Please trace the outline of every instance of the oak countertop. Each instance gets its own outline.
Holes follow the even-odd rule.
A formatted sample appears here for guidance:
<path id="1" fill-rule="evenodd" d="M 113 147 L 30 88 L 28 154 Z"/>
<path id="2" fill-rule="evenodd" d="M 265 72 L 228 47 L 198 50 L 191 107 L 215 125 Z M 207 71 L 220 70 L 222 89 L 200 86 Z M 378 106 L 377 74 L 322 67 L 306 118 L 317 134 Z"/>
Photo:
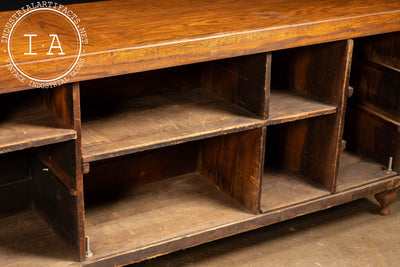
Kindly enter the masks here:
<path id="1" fill-rule="evenodd" d="M 74 11 L 81 21 L 78 23 L 87 30 L 88 44 L 84 45 L 84 51 L 81 56 L 85 61 L 82 68 L 75 77 L 70 77 L 69 82 L 73 82 L 137 72 L 179 65 L 276 50 L 396 31 L 400 31 L 400 1 L 388 1 L 370 0 L 364 1 L 348 0 L 344 1 L 324 0 L 274 0 L 270 1 L 260 0 L 247 1 L 241 0 L 192 1 L 188 0 L 153 1 L 139 0 L 134 1 L 113 0 L 70 5 L 67 7 Z M 0 49 L 0 93 L 22 90 L 30 87 L 15 79 L 7 67 L 6 60 L 9 55 Z M 15 11 L 0 12 L 0 25 L 5 25 Z M 45 64 L 48 59 L 43 58 L 40 62 Z M 46 71 L 52 73 L 50 64 Z M 61 60 L 60 56 L 54 60 Z"/>

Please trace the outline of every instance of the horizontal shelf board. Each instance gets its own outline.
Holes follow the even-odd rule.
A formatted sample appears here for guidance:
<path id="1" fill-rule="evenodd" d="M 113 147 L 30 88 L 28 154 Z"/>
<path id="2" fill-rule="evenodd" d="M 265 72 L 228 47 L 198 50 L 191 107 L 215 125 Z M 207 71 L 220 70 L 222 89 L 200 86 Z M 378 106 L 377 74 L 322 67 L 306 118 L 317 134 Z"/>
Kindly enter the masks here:
<path id="1" fill-rule="evenodd" d="M 332 105 L 322 103 L 304 94 L 283 90 L 271 90 L 270 97 L 270 104 L 269 117 L 266 124 L 270 125 L 288 122 L 308 118 L 325 115 L 331 114 L 336 112 L 337 108 Z"/>
<path id="2" fill-rule="evenodd" d="M 325 196 L 330 195 L 329 191 L 315 182 L 297 173 L 287 171 L 272 169 L 265 169 L 262 182 L 261 209 L 262 213 L 279 209 L 315 199 Z"/>
<path id="3" fill-rule="evenodd" d="M 400 121 L 398 121 L 395 119 L 390 118 L 390 115 L 392 114 L 389 114 L 383 110 L 379 110 L 377 109 L 379 108 L 375 107 L 376 110 L 373 109 L 366 106 L 360 105 L 356 103 L 350 102 L 348 105 L 353 108 L 357 108 L 362 110 L 377 118 L 386 123 L 392 124 L 393 126 L 398 127 L 400 128 Z"/>
<path id="4" fill-rule="evenodd" d="M 74 261 L 70 248 L 65 242 L 49 229 L 44 220 L 37 215 L 33 210 L 29 210 L 11 216 L 0 218 L 0 261 L 2 266 L 81 266 L 79 263 Z"/>
<path id="5" fill-rule="evenodd" d="M 216 97 L 200 89 L 192 90 L 165 94 L 135 99 L 119 106 L 117 110 L 98 118 L 90 118 L 82 121 L 82 146 L 84 162 L 90 162 L 122 155 L 199 139 L 259 127 L 265 123 L 248 112 Z"/>
<path id="6" fill-rule="evenodd" d="M 367 158 L 346 151 L 342 151 L 340 158 L 340 164 L 337 181 L 337 192 L 339 192 L 371 183 L 383 179 L 392 177 L 398 174 L 395 172 L 387 172 L 386 167 L 381 164 Z"/>
<path id="7" fill-rule="evenodd" d="M 132 191 L 136 196 L 130 196 L 121 201 L 105 204 L 94 209 L 88 208 L 86 212 L 86 233 L 91 237 L 91 246 L 94 256 L 83 262 L 83 266 L 112 265 L 123 265 L 143 260 L 157 255 L 161 255 L 258 228 L 345 203 L 387 190 L 400 185 L 400 176 L 385 179 L 363 186 L 335 194 L 328 194 L 316 199 L 310 199 L 304 202 L 261 214 L 257 215 L 251 214 L 241 208 L 221 193 L 216 191 L 215 187 L 196 175 L 191 174 L 174 178 L 139 187 Z M 135 213 L 135 208 L 139 213 Z"/>
<path id="8" fill-rule="evenodd" d="M 26 103 L 26 105 L 17 107 L 8 114 L 0 114 L 0 154 L 24 149 L 34 147 L 45 145 L 76 139 L 77 137 L 76 131 L 72 129 L 66 129 L 64 125 L 49 111 L 38 103 Z"/>
<path id="9" fill-rule="evenodd" d="M 226 196 L 204 178 L 194 172 L 186 175 L 175 177 L 144 185 L 133 187 L 120 199 L 108 203 L 90 207 L 86 207 L 86 233 L 90 236 L 91 244 L 91 249 L 94 255 L 89 261 L 94 261 L 128 251 L 139 251 L 150 246 L 155 246 L 196 233 L 202 232 L 220 226 L 250 218 L 254 215 Z"/>

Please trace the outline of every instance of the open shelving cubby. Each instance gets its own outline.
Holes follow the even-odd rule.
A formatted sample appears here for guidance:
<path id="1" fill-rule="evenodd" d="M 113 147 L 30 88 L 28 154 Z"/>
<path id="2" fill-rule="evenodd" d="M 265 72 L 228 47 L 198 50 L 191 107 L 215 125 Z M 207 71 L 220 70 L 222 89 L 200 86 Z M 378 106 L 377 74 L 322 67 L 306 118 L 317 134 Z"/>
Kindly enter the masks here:
<path id="1" fill-rule="evenodd" d="M 82 114 L 82 158 L 87 167 L 83 177 L 85 202 L 85 230 L 91 241 L 91 246 L 94 256 L 87 259 L 87 263 L 99 261 L 113 254 L 130 255 L 138 260 L 168 243 L 172 248 L 176 242 L 199 232 L 199 237 L 190 242 L 203 242 L 210 237 L 200 235 L 248 218 L 259 212 L 261 183 L 262 152 L 265 135 L 266 99 L 266 68 L 269 58 L 266 53 L 240 57 L 132 74 L 121 77 L 90 81 L 80 83 L 80 90 Z"/>
<path id="2" fill-rule="evenodd" d="M 397 175 L 400 170 L 400 55 L 397 49 L 400 45 L 400 33 L 393 33 L 355 39 L 354 58 L 351 79 L 351 84 L 354 88 L 354 93 L 349 99 L 346 115 L 344 138 L 346 142 L 346 150 L 342 153 L 341 162 L 342 167 L 338 179 L 338 191 L 341 191 L 370 183 Z M 392 171 L 388 171 L 390 158 L 392 156 Z"/>
<path id="3" fill-rule="evenodd" d="M 53 143 L 61 142 L 69 140 L 76 139 L 77 135 L 75 129 L 70 129 L 60 120 L 41 102 L 47 93 L 42 89 L 35 89 L 28 91 L 4 94 L 0 95 L 0 154 Z"/>
<path id="4" fill-rule="evenodd" d="M 121 77 L 89 81 L 81 83 L 82 118 L 82 139 L 83 161 L 89 162 L 184 142 L 217 135 L 223 133 L 230 133 L 262 126 L 266 108 L 265 97 L 265 74 L 267 54 L 257 54 L 229 59 L 189 65 L 132 74 Z"/>
<path id="5" fill-rule="evenodd" d="M 351 59 L 352 41 L 344 41 L 272 52 L 271 86 L 269 116 L 267 123 L 267 130 L 265 160 L 261 201 L 262 212 L 268 212 L 330 195 L 335 190 L 339 151 L 341 147 L 341 134 L 340 130 L 345 100 L 345 95 L 344 91 L 347 83 L 347 73 Z"/>
<path id="6" fill-rule="evenodd" d="M 61 264 L 74 261 L 72 250 L 79 250 L 78 209 L 77 167 L 75 146 L 78 135 L 74 122 L 74 91 L 70 85 L 66 85 L 47 90 L 43 89 L 36 89 L 0 95 L 1 108 L 0 129 L 1 134 L 0 140 L 0 200 L 4 203 L 9 203 L 0 207 L 1 242 L 0 263 L 25 265 L 24 259 L 16 256 L 22 251 L 27 251 L 41 255 L 48 255 L 49 264 L 54 261 L 51 257 L 60 257 L 64 258 L 56 261 Z M 47 264 L 39 256 L 31 259 L 30 264 L 34 265 Z M 50 252 L 48 248 L 55 248 Z"/>

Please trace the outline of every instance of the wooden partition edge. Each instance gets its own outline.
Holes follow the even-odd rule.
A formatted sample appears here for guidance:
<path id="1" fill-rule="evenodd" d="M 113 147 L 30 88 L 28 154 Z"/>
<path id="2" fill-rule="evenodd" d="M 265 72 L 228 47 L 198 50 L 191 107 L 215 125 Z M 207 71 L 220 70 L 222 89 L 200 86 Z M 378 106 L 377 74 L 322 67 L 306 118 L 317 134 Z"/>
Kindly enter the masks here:
<path id="1" fill-rule="evenodd" d="M 80 91 L 79 83 L 66 84 L 56 88 L 49 89 L 44 93 L 43 102 L 46 107 L 51 111 L 69 127 L 75 130 L 77 134 L 77 139 L 72 141 L 72 144 L 66 143 L 62 143 L 46 147 L 38 148 L 38 156 L 42 163 L 50 169 L 61 183 L 67 188 L 70 195 L 76 197 L 76 202 L 74 207 L 75 211 L 70 211 L 76 214 L 76 223 L 78 236 L 73 240 L 77 240 L 73 247 L 79 260 L 84 260 L 86 252 L 84 217 L 83 175 L 81 135 Z M 57 160 L 65 153 L 69 153 L 72 158 L 72 162 L 69 160 Z M 51 219 L 46 220 L 51 224 Z"/>
<path id="2" fill-rule="evenodd" d="M 348 39 L 346 45 L 344 59 L 345 63 L 342 67 L 341 71 L 342 77 L 342 99 L 338 107 L 337 113 L 338 129 L 338 133 L 335 154 L 336 152 L 335 159 L 336 159 L 332 183 L 330 187 L 330 192 L 335 193 L 336 192 L 340 158 L 340 154 L 342 150 L 342 144 L 344 128 L 346 107 L 347 103 L 347 97 L 349 94 L 349 84 L 351 69 L 352 58 L 354 45 L 354 41 L 352 39 Z"/>

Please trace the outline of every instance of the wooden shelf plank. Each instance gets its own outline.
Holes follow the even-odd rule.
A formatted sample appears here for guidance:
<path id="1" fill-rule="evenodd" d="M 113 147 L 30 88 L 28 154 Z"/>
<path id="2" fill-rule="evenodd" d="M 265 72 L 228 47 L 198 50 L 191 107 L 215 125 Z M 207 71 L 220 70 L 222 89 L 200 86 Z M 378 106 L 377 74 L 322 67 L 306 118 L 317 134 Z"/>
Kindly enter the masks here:
<path id="1" fill-rule="evenodd" d="M 264 213 L 305 202 L 325 196 L 330 195 L 329 191 L 315 182 L 299 174 L 292 172 L 273 169 L 267 169 L 264 171 L 261 199 L 261 211 Z"/>
<path id="2" fill-rule="evenodd" d="M 75 262 L 72 252 L 65 242 L 49 229 L 44 221 L 32 210 L 29 210 L 7 217 L 0 218 L 0 261 L 2 266 L 67 266 L 71 267 L 76 266 L 81 266 L 80 262 Z"/>
<path id="3" fill-rule="evenodd" d="M 91 237 L 91 248 L 94 256 L 87 261 L 96 262 L 113 255 L 125 253 L 135 253 L 152 246 L 156 247 L 174 240 L 183 238 L 194 233 L 200 233 L 224 225 L 254 217 L 254 215 L 229 198 L 196 172 L 175 177 L 144 185 L 129 188 L 121 197 L 108 203 L 86 207 L 86 233 Z M 167 246 L 163 248 L 168 250 Z"/>
<path id="4" fill-rule="evenodd" d="M 387 172 L 385 166 L 372 160 L 350 152 L 342 151 L 340 158 L 340 164 L 337 181 L 337 192 L 344 191 L 353 188 L 361 186 L 380 180 L 396 176 L 398 174 L 395 172 Z"/>
<path id="5" fill-rule="evenodd" d="M 24 149 L 34 147 L 61 142 L 69 140 L 76 139 L 77 135 L 75 130 L 66 128 L 55 116 L 44 107 L 37 103 L 26 103 L 10 111 L 9 114 L 0 114 L 0 154 Z"/>
<path id="6" fill-rule="evenodd" d="M 335 106 L 327 104 L 322 103 L 317 101 L 312 98 L 300 93 L 288 91 L 276 90 L 271 90 L 270 99 L 270 114 L 266 124 L 270 125 L 277 124 L 313 117 L 325 115 L 334 113 L 338 110 Z"/>
<path id="7" fill-rule="evenodd" d="M 84 162 L 89 162 L 170 145 L 196 140 L 217 135 L 235 132 L 240 130 L 253 129 L 265 123 L 248 112 L 199 89 L 187 91 L 163 94 L 135 99 L 118 105 L 117 109 L 99 118 L 92 117 L 82 121 L 82 145 Z"/>

